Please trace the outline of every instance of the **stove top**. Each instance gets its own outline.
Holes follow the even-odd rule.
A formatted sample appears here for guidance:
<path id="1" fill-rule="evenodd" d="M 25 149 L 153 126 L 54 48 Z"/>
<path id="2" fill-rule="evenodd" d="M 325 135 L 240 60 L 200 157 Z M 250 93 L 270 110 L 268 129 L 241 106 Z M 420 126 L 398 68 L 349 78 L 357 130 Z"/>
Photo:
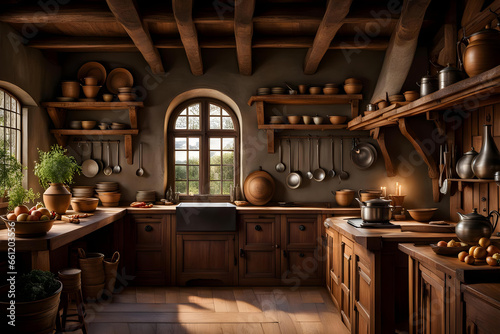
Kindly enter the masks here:
<path id="1" fill-rule="evenodd" d="M 400 228 L 400 225 L 395 225 L 388 221 L 378 222 L 366 222 L 364 221 L 360 218 L 353 218 L 347 220 L 349 224 L 357 228 Z"/>

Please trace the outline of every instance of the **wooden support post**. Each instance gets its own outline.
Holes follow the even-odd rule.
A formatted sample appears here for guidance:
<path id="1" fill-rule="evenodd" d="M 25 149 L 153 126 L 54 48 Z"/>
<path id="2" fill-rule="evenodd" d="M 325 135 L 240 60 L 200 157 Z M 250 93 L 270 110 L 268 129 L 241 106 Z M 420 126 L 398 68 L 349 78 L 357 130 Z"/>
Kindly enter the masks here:
<path id="1" fill-rule="evenodd" d="M 264 125 L 264 103 L 263 101 L 254 102 L 256 103 L 256 112 L 258 125 Z"/>
<path id="2" fill-rule="evenodd" d="M 243 1 L 235 1 L 234 23 L 234 27 L 236 47 L 239 69 L 240 73 L 244 75 L 252 75 L 252 47 L 253 25 L 253 16 L 255 5 L 255 0 L 247 0 Z"/>
<path id="3" fill-rule="evenodd" d="M 50 271 L 50 255 L 48 250 L 43 250 L 45 251 L 32 251 L 31 254 L 31 265 L 32 269 L 37 269 L 46 271 Z"/>
<path id="4" fill-rule="evenodd" d="M 352 100 L 350 101 L 351 107 L 351 119 L 355 119 L 359 114 L 359 100 Z"/>
<path id="5" fill-rule="evenodd" d="M 172 7 L 177 26 L 180 36 L 183 45 L 190 65 L 191 71 L 194 75 L 203 75 L 203 65 L 200 46 L 198 40 L 196 27 L 193 20 L 193 0 L 172 0 Z"/>
<path id="6" fill-rule="evenodd" d="M 137 108 L 134 106 L 130 106 L 129 108 L 129 112 L 130 124 L 132 129 L 136 129 L 138 128 L 137 117 Z"/>
<path id="7" fill-rule="evenodd" d="M 47 109 L 49 116 L 54 124 L 54 128 L 60 129 L 64 127 L 65 118 L 66 114 L 62 109 L 53 107 L 47 107 Z"/>
<path id="8" fill-rule="evenodd" d="M 274 140 L 275 134 L 273 129 L 268 129 L 267 131 L 268 149 L 268 153 L 273 154 L 274 154 L 275 150 L 274 149 Z"/>
<path id="9" fill-rule="evenodd" d="M 68 137 L 60 134 L 54 134 L 54 136 L 59 146 L 64 147 L 66 146 Z"/>
<path id="10" fill-rule="evenodd" d="M 132 139 L 132 135 L 126 135 L 124 136 L 124 140 L 125 156 L 128 164 L 131 165 L 133 164 L 133 150 Z"/>
<path id="11" fill-rule="evenodd" d="M 396 176 L 396 172 L 389 153 L 388 152 L 385 141 L 385 130 L 380 128 L 378 128 L 371 130 L 370 133 L 375 140 L 377 140 L 383 156 L 387 174 L 388 177 L 391 177 Z"/>
<path id="12" fill-rule="evenodd" d="M 446 126 L 441 117 L 438 111 L 430 111 L 426 113 L 426 119 L 435 123 L 437 129 L 440 136 L 445 136 L 446 132 Z"/>
<path id="13" fill-rule="evenodd" d="M 432 179 L 433 193 L 433 198 L 434 202 L 440 202 L 440 191 L 438 182 L 439 174 L 437 166 L 431 154 L 427 153 L 421 142 L 417 137 L 413 130 L 409 128 L 407 122 L 409 121 L 405 118 L 401 118 L 398 122 L 400 131 L 410 142 L 414 148 L 421 157 L 428 167 L 428 176 Z"/>

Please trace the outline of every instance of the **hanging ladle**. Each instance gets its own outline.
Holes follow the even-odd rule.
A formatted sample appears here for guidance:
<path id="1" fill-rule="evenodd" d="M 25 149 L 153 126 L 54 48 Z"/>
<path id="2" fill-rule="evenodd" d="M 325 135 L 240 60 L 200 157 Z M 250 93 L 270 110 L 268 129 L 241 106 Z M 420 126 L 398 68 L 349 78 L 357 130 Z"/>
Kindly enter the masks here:
<path id="1" fill-rule="evenodd" d="M 143 145 L 144 144 L 140 143 L 139 158 L 139 168 L 136 172 L 136 175 L 140 177 L 141 175 L 142 177 L 144 173 L 144 169 L 142 167 L 142 159 L 143 149 Z"/>
<path id="2" fill-rule="evenodd" d="M 320 154 L 319 147 L 320 140 L 318 138 L 317 143 L 317 163 L 318 167 L 313 173 L 313 177 L 315 181 L 320 182 L 324 180 L 326 176 L 326 174 L 325 170 L 320 167 L 320 157 L 319 152 Z"/>
<path id="3" fill-rule="evenodd" d="M 328 171 L 328 176 L 332 178 L 335 177 L 336 173 L 334 169 L 334 140 L 335 139 L 331 138 L 331 145 L 332 163 L 332 169 Z"/>
<path id="4" fill-rule="evenodd" d="M 121 166 L 119 164 L 119 153 L 120 147 L 120 143 L 118 140 L 117 145 L 117 165 L 113 167 L 113 173 L 116 174 L 117 174 L 121 172 Z"/>
<path id="5" fill-rule="evenodd" d="M 313 179 L 313 173 L 311 171 L 312 152 L 312 142 L 310 137 L 309 140 L 309 157 L 308 162 L 309 166 L 306 175 L 308 179 Z"/>
<path id="6" fill-rule="evenodd" d="M 104 175 L 108 176 L 112 174 L 113 170 L 111 166 L 111 160 L 110 149 L 110 145 L 108 141 L 107 146 L 108 156 L 108 160 L 107 167 L 103 170 Z"/>
<path id="7" fill-rule="evenodd" d="M 349 174 L 348 172 L 343 170 L 343 140 L 341 137 L 341 170 L 339 176 L 340 181 L 345 180 L 347 180 L 349 178 Z"/>
<path id="8" fill-rule="evenodd" d="M 286 168 L 285 164 L 282 161 L 282 143 L 280 139 L 279 144 L 279 162 L 275 167 L 276 171 L 282 173 L 280 172 L 284 172 Z"/>

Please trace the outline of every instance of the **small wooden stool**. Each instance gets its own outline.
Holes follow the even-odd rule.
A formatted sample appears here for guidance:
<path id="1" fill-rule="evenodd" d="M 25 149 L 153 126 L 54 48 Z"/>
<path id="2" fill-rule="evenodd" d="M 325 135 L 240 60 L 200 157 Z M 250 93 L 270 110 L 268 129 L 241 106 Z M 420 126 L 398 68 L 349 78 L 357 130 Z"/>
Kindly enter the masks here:
<path id="1" fill-rule="evenodd" d="M 59 310 L 63 309 L 62 320 L 62 328 L 61 325 L 61 320 L 57 316 L 57 328 L 58 332 L 65 332 L 67 317 L 78 316 L 79 325 L 70 329 L 73 331 L 81 328 L 83 333 L 87 334 L 87 329 L 84 317 L 84 306 L 81 287 L 81 269 L 69 268 L 58 271 L 59 278 L 63 285 L 63 288 L 61 294 L 61 301 L 59 306 Z M 76 302 L 77 314 L 67 314 L 68 306 L 72 296 Z M 76 322 L 77 320 L 68 320 Z"/>

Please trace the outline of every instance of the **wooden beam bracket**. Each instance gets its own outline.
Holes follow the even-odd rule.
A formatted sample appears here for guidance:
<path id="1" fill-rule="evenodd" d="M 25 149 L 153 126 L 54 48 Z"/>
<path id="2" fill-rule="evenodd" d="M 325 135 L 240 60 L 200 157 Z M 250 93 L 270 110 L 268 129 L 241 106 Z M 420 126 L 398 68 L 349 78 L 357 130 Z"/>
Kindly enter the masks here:
<path id="1" fill-rule="evenodd" d="M 194 23 L 192 14 L 193 10 L 193 0 L 173 0 L 172 5 L 173 11 L 180 37 L 186 53 L 191 70 L 194 75 L 203 75 L 203 64 L 201 56 L 201 51 L 198 39 L 196 27 Z"/>
<path id="2" fill-rule="evenodd" d="M 437 166 L 432 155 L 428 154 L 425 148 L 417 137 L 415 133 L 408 125 L 408 119 L 402 118 L 398 120 L 400 132 L 410 141 L 414 148 L 421 157 L 428 167 L 428 176 L 432 179 L 433 193 L 433 198 L 434 202 L 440 202 L 440 191 L 438 182 L 439 174 Z"/>

